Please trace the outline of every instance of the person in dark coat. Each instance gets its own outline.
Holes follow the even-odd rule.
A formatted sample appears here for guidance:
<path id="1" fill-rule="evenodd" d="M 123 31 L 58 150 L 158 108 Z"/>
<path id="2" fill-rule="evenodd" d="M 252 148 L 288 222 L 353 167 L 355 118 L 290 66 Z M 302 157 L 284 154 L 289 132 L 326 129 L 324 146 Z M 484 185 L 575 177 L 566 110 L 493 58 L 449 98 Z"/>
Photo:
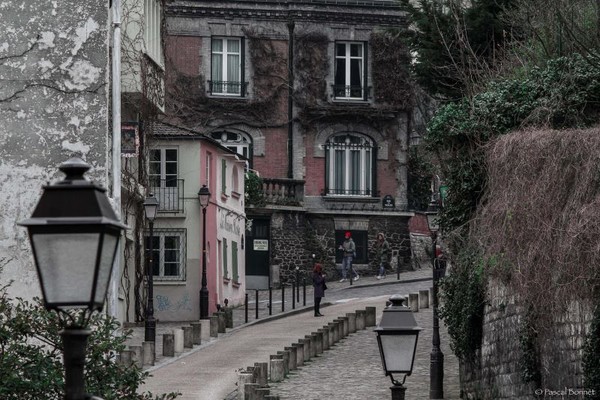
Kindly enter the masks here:
<path id="1" fill-rule="evenodd" d="M 320 312 L 320 306 L 321 300 L 327 288 L 325 281 L 325 275 L 322 271 L 322 267 L 320 263 L 316 263 L 313 270 L 313 274 L 314 300 L 314 316 L 317 317 L 323 316 Z"/>

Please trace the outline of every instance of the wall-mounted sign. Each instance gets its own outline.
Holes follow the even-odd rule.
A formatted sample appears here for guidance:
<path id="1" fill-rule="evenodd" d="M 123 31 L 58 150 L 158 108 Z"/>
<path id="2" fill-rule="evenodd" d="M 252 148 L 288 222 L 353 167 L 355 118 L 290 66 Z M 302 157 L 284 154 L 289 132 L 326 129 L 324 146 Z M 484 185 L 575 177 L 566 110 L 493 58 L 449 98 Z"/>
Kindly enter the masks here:
<path id="1" fill-rule="evenodd" d="M 253 249 L 256 251 L 268 251 L 268 240 L 266 239 L 254 239 L 253 242 Z"/>
<path id="2" fill-rule="evenodd" d="M 137 157 L 139 152 L 139 136 L 138 127 L 137 123 L 130 123 L 126 124 L 123 124 L 121 128 L 121 153 L 123 157 Z"/>
<path id="3" fill-rule="evenodd" d="M 382 207 L 385 209 L 394 209 L 395 207 L 395 202 L 394 198 L 390 195 L 386 195 L 382 200 Z"/>

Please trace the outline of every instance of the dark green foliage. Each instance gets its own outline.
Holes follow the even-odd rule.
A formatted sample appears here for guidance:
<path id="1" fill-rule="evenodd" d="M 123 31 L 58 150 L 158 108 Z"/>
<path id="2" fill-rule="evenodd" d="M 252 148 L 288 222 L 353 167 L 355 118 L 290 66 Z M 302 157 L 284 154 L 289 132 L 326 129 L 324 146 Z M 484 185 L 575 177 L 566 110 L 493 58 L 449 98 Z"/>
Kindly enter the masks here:
<path id="1" fill-rule="evenodd" d="M 433 172 L 433 165 L 426 159 L 422 148 L 412 146 L 409 150 L 408 173 L 408 191 L 407 196 L 409 209 L 420 211 L 426 210 L 430 201 L 431 193 L 431 183 Z"/>
<path id="2" fill-rule="evenodd" d="M 584 387 L 586 390 L 593 391 L 595 395 L 587 396 L 585 398 L 594 399 L 600 399 L 600 316 L 600 306 L 596 306 L 588 335 L 583 348 L 583 361 L 584 383 Z"/>
<path id="3" fill-rule="evenodd" d="M 467 87 L 473 79 L 477 80 L 481 71 L 485 66 L 494 62 L 495 52 L 503 46 L 506 34 L 511 29 L 502 18 L 505 8 L 510 8 L 514 0 L 475 0 L 467 9 L 461 1 L 453 0 L 434 1 L 420 0 L 416 6 L 410 0 L 401 0 L 402 6 L 410 15 L 414 25 L 414 32 L 410 37 L 411 49 L 417 54 L 414 70 L 418 83 L 432 95 L 452 100 L 461 99 L 467 92 Z"/>
<path id="4" fill-rule="evenodd" d="M 483 271 L 484 263 L 481 257 L 481 252 L 468 246 L 463 248 L 454 262 L 452 273 L 441 280 L 440 287 L 441 305 L 439 311 L 439 315 L 447 327 L 451 340 L 451 347 L 455 355 L 462 360 L 471 360 L 481 346 L 485 300 L 485 282 L 483 278 Z"/>
<path id="5" fill-rule="evenodd" d="M 258 207 L 264 206 L 265 202 L 263 191 L 263 184 L 262 179 L 255 173 L 249 170 L 245 175 L 245 192 L 246 206 L 252 205 Z"/>
<path id="6" fill-rule="evenodd" d="M 486 91 L 468 99 L 442 107 L 430 122 L 426 142 L 429 149 L 442 156 L 446 183 L 449 189 L 449 196 L 441 216 L 441 224 L 448 230 L 464 226 L 470 219 L 482 195 L 486 182 L 486 177 L 482 146 L 497 136 L 528 125 L 544 125 L 554 128 L 581 127 L 596 122 L 597 109 L 600 102 L 600 72 L 579 56 L 550 61 L 543 69 L 535 68 L 525 73 L 522 78 L 499 81 L 489 84 Z"/>
<path id="7" fill-rule="evenodd" d="M 61 323 L 55 313 L 46 311 L 38 299 L 28 302 L 21 299 L 9 299 L 3 288 L 0 288 L 0 398 L 4 400 L 58 400 L 64 398 L 64 370 L 62 364 L 62 341 L 60 337 Z M 116 363 L 115 355 L 125 348 L 126 334 L 118 333 L 119 324 L 115 319 L 102 315 L 96 315 L 91 318 L 89 327 L 92 331 L 88 343 L 85 369 L 86 391 L 107 400 L 127 399 L 132 400 L 149 400 L 153 399 L 168 400 L 178 397 L 175 393 L 154 396 L 150 393 L 136 394 L 137 390 L 149 374 L 134 366 L 126 366 Z"/>

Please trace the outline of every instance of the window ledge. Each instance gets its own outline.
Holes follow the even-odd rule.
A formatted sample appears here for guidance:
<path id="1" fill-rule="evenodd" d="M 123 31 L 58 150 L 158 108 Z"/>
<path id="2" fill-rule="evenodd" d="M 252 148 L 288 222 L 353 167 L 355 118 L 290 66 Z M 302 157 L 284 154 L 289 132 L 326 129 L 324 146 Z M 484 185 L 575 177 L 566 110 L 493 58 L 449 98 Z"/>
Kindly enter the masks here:
<path id="1" fill-rule="evenodd" d="M 184 280 L 159 280 L 159 278 L 155 277 L 153 279 L 153 283 L 154 285 L 163 286 L 182 286 L 187 284 L 188 283 Z"/>
<path id="2" fill-rule="evenodd" d="M 226 99 L 233 102 L 236 101 L 242 103 L 250 101 L 249 97 L 245 96 L 243 97 L 239 95 L 213 94 L 209 94 L 206 96 L 210 99 L 215 99 L 222 100 Z"/>
<path id="3" fill-rule="evenodd" d="M 227 285 L 231 282 L 231 278 L 229 278 L 225 276 L 223 278 L 223 283 Z"/>
<path id="4" fill-rule="evenodd" d="M 222 192 L 221 194 L 221 198 L 224 202 L 225 201 L 229 198 L 229 195 L 228 195 L 224 192 Z"/>
<path id="5" fill-rule="evenodd" d="M 338 202 L 369 203 L 377 203 L 381 202 L 381 197 L 360 196 L 356 196 L 334 195 L 335 196 L 329 195 L 325 195 L 321 198 L 326 202 Z"/>
<path id="6" fill-rule="evenodd" d="M 241 285 L 242 284 L 236 281 L 233 281 L 232 286 L 235 288 L 239 288 Z"/>
<path id="7" fill-rule="evenodd" d="M 235 191 L 232 191 L 231 194 L 232 197 L 236 199 L 239 199 L 241 196 L 241 194 Z"/>
<path id="8" fill-rule="evenodd" d="M 371 104 L 369 100 L 359 99 L 351 99 L 335 98 L 331 100 L 332 103 L 337 104 L 358 105 L 362 106 Z"/>

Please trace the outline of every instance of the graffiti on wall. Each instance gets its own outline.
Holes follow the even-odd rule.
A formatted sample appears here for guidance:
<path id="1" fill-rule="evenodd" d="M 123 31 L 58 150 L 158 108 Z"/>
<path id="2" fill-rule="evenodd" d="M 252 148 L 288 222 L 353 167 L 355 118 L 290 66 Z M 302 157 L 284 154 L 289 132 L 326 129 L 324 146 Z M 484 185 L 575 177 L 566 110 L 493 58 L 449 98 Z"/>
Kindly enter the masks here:
<path id="1" fill-rule="evenodd" d="M 168 296 L 162 295 L 156 295 L 156 307 L 157 311 L 161 312 L 176 311 L 192 311 L 191 302 L 189 293 L 185 292 L 182 297 L 176 300 L 172 299 Z"/>

